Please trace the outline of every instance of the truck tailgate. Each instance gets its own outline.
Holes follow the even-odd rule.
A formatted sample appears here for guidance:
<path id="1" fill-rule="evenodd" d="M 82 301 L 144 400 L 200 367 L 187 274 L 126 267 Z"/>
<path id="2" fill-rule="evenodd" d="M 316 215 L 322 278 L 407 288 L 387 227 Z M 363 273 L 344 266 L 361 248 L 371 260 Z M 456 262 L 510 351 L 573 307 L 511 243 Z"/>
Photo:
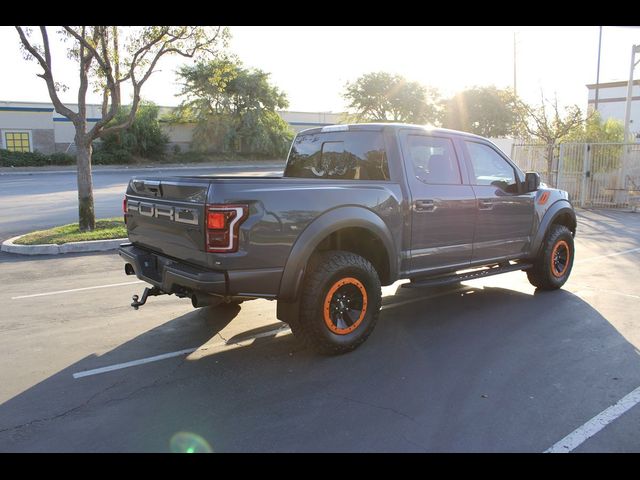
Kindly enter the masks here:
<path id="1" fill-rule="evenodd" d="M 179 258 L 187 262 L 204 266 L 208 265 L 205 250 L 205 205 L 210 184 L 209 180 L 166 178 L 134 178 L 130 181 L 127 189 L 125 209 L 129 238 L 133 243 L 170 257 Z"/>

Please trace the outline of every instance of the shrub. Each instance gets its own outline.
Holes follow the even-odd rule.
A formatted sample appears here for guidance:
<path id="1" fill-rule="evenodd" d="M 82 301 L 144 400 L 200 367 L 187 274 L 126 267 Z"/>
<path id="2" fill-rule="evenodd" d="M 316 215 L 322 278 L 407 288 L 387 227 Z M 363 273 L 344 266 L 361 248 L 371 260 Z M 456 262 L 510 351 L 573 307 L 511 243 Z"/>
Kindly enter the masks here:
<path id="1" fill-rule="evenodd" d="M 30 152 L 17 152 L 1 149 L 0 150 L 0 166 L 5 167 L 49 166 L 50 165 L 72 165 L 76 163 L 75 157 L 61 152 L 54 153 L 50 155 L 46 155 L 38 151 Z"/>

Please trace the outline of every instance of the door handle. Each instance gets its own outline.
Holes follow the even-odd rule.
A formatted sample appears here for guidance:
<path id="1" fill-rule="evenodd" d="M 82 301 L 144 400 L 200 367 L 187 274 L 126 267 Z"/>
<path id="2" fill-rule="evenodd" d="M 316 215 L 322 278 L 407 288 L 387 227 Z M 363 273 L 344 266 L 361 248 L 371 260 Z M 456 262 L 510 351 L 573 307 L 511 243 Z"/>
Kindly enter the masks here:
<path id="1" fill-rule="evenodd" d="M 416 211 L 421 212 L 432 212 L 437 208 L 433 200 L 416 200 L 414 203 L 414 207 Z"/>
<path id="2" fill-rule="evenodd" d="M 479 210 L 492 210 L 494 205 L 493 201 L 489 200 L 479 200 Z"/>

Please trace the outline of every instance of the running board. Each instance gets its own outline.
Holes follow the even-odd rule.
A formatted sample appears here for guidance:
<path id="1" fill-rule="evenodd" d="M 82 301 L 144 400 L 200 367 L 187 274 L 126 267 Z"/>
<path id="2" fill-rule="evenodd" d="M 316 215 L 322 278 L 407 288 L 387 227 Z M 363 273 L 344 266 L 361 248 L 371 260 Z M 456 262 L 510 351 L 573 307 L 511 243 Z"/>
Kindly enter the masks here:
<path id="1" fill-rule="evenodd" d="M 403 284 L 402 287 L 407 288 L 420 288 L 444 285 L 459 282 L 473 280 L 498 274 L 527 269 L 534 265 L 527 263 L 517 263 L 502 266 L 498 266 L 464 273 L 422 279 L 417 278 L 409 283 Z"/>

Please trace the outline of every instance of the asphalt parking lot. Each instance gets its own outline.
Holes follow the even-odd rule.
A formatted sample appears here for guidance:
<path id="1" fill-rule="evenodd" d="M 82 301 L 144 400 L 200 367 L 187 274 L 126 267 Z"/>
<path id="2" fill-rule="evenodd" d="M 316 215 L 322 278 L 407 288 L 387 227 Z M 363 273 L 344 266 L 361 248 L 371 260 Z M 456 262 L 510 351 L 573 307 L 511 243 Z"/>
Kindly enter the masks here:
<path id="1" fill-rule="evenodd" d="M 238 307 L 192 309 L 189 300 L 166 296 L 153 298 L 137 312 L 129 307 L 132 293 L 140 294 L 144 285 L 123 274 L 123 263 L 115 253 L 65 255 L 33 258 L 0 253 L 0 423 L 0 452 L 208 451 L 219 452 L 286 451 L 383 452 L 543 452 L 640 387 L 640 287 L 638 281 L 640 254 L 640 212 L 580 211 L 575 262 L 571 278 L 561 291 L 537 293 L 521 271 L 444 288 L 418 290 L 387 286 L 380 321 L 371 338 L 357 351 L 339 357 L 323 357 L 299 348 L 290 333 L 275 318 L 275 303 L 261 300 L 247 302 Z M 572 450 L 578 452 L 640 452 L 640 407 L 638 403 Z"/>

